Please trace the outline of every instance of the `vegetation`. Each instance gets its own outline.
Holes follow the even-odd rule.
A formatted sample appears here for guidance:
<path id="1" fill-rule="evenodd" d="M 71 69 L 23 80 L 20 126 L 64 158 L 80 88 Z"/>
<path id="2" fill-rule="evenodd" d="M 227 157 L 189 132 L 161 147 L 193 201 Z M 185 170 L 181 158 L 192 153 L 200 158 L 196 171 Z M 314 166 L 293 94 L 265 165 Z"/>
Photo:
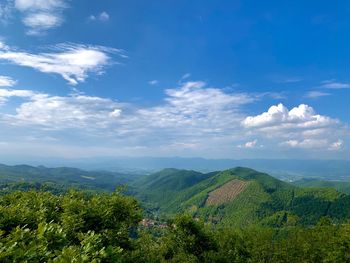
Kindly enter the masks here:
<path id="1" fill-rule="evenodd" d="M 168 169 L 142 179 L 142 185 L 136 194 L 141 200 L 153 205 L 152 209 L 158 208 L 160 214 L 173 216 L 178 213 L 186 212 L 207 222 L 234 227 L 246 227 L 252 224 L 259 224 L 278 227 L 280 225 L 273 222 L 283 214 L 286 221 L 297 225 L 310 226 L 315 225 L 321 217 L 326 216 L 330 217 L 334 223 L 342 223 L 350 217 L 350 197 L 333 189 L 323 188 L 300 188 L 276 179 L 266 174 L 251 169 L 238 167 L 234 169 L 208 174 L 200 174 L 188 170 L 185 175 L 182 170 Z M 213 196 L 217 199 L 224 202 L 211 202 Z M 181 187 L 176 187 L 177 180 L 181 181 Z"/>
<path id="2" fill-rule="evenodd" d="M 346 194 L 350 194 L 350 182 L 338 181 L 327 181 L 316 179 L 303 179 L 293 182 L 293 184 L 300 187 L 313 188 L 333 188 L 341 192 Z"/>
<path id="3" fill-rule="evenodd" d="M 300 188 L 280 181 L 266 174 L 245 168 L 236 168 L 220 172 L 205 174 L 189 171 L 170 169 L 139 179 L 132 184 L 134 193 L 150 203 L 156 200 L 153 206 L 167 218 L 166 222 L 156 220 L 155 210 L 150 210 L 148 205 L 139 204 L 135 198 L 122 193 L 123 189 L 112 192 L 98 188 L 92 190 L 84 185 L 78 190 L 69 189 L 66 184 L 57 184 L 53 182 L 3 182 L 0 186 L 0 262 L 120 262 L 125 263 L 152 262 L 350 262 L 350 199 L 347 195 L 328 188 Z M 214 196 L 219 202 L 208 202 L 208 198 Z M 140 206 L 144 206 L 148 209 L 144 213 Z"/>
<path id="4" fill-rule="evenodd" d="M 141 219 L 141 211 L 137 202 L 133 198 L 123 196 L 119 191 L 109 194 L 95 194 L 73 191 L 60 195 L 54 195 L 49 192 L 31 191 L 17 191 L 0 197 L 0 262 L 153 262 L 350 262 L 350 222 L 334 226 L 329 218 L 321 218 L 316 226 L 311 228 L 301 228 L 289 223 L 282 214 L 275 218 L 280 228 L 265 227 L 253 225 L 247 228 L 241 229 L 214 226 L 194 219 L 189 215 L 180 215 L 168 223 L 167 228 L 150 231 L 136 227 Z"/>
<path id="5" fill-rule="evenodd" d="M 4 184 L 14 182 L 18 182 L 38 184 L 44 184 L 59 185 L 60 187 L 67 188 L 94 189 L 113 191 L 117 185 L 121 185 L 128 184 L 138 176 L 135 175 L 101 171 L 86 171 L 74 168 L 63 167 L 57 168 L 48 168 L 43 166 L 35 167 L 27 165 L 23 165 L 9 166 L 0 164 L 0 183 Z"/>

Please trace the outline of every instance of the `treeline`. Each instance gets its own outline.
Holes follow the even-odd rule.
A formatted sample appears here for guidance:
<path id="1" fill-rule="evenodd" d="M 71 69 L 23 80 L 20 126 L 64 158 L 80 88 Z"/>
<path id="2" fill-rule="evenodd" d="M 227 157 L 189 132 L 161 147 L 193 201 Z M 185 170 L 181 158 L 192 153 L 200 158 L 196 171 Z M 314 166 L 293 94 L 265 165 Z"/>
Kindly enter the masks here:
<path id="1" fill-rule="evenodd" d="M 350 223 L 334 225 L 329 218 L 321 218 L 316 226 L 305 228 L 285 224 L 278 228 L 255 226 L 243 229 L 223 228 L 206 224 L 187 215 L 179 215 L 164 228 L 143 228 L 139 226 L 142 216 L 142 211 L 137 201 L 131 197 L 123 196 L 118 190 L 112 194 L 75 191 L 70 191 L 56 195 L 49 192 L 31 190 L 27 191 L 15 191 L 0 197 L 0 262 L 128 262 L 132 263 L 157 262 L 350 262 Z"/>

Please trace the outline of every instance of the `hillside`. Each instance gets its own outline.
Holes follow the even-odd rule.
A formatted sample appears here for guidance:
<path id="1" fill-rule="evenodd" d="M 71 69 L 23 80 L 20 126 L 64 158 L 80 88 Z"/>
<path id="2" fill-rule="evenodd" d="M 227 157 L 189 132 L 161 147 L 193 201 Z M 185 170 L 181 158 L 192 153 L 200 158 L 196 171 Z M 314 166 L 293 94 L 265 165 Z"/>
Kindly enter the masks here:
<path id="1" fill-rule="evenodd" d="M 306 189 L 298 187 L 281 181 L 267 174 L 247 168 L 238 167 L 234 169 L 208 174 L 203 174 L 192 171 L 169 169 L 150 175 L 134 184 L 134 186 L 140 185 L 137 195 L 142 200 L 157 206 L 162 214 L 173 214 L 186 211 L 197 217 L 202 218 L 206 221 L 235 226 L 245 226 L 256 223 L 272 226 L 276 226 L 292 224 L 309 225 L 316 224 L 321 217 L 328 216 L 337 222 L 343 221 L 350 216 L 350 197 L 333 189 L 321 188 Z"/>
<path id="2" fill-rule="evenodd" d="M 130 187 L 135 195 L 141 200 L 145 202 L 151 203 L 153 206 L 166 207 L 170 205 L 174 199 L 178 197 L 180 193 L 188 189 L 202 181 L 207 179 L 211 177 L 216 174 L 216 172 L 205 174 L 198 172 L 190 170 L 181 170 L 168 168 L 147 176 L 142 177 L 138 180 L 131 184 Z"/>
<path id="3" fill-rule="evenodd" d="M 129 174 L 124 174 L 115 172 L 95 171 L 86 171 L 74 168 L 65 167 L 53 168 L 49 168 L 42 166 L 37 167 L 26 165 L 21 165 L 11 166 L 0 164 L 0 183 L 4 185 L 16 182 L 33 183 L 51 183 L 58 184 L 63 186 L 81 188 L 95 188 L 113 191 L 117 186 L 127 184 L 134 180 L 136 176 Z"/>
<path id="4" fill-rule="evenodd" d="M 333 188 L 339 191 L 340 192 L 347 194 L 350 194 L 350 182 L 338 181 L 328 181 L 316 179 L 303 179 L 293 182 L 293 185 L 300 186 L 298 187 L 315 188 Z"/>

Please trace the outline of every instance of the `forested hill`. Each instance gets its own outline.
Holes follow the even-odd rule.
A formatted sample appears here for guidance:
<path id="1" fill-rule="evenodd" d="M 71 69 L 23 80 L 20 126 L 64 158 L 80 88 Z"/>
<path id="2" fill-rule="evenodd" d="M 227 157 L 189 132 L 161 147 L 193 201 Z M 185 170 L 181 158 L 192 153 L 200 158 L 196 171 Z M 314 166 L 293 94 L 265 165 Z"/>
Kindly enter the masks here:
<path id="1" fill-rule="evenodd" d="M 63 187 L 87 188 L 114 191 L 117 186 L 127 184 L 133 180 L 137 175 L 114 172 L 98 171 L 86 171 L 74 168 L 67 167 L 49 168 L 42 166 L 37 167 L 26 165 L 19 165 L 11 166 L 0 164 L 0 184 L 23 182 L 21 183 L 42 183 L 59 185 Z"/>
<path id="2" fill-rule="evenodd" d="M 316 179 L 310 178 L 312 179 L 308 179 L 305 178 L 303 179 L 293 182 L 294 185 L 302 187 L 311 188 L 333 188 L 341 192 L 346 194 L 350 194 L 350 182 L 338 181 L 328 181 Z"/>
<path id="3" fill-rule="evenodd" d="M 114 191 L 118 186 L 127 185 L 127 193 L 140 200 L 149 217 L 163 217 L 168 218 L 178 213 L 188 212 L 194 217 L 201 218 L 206 222 L 228 226 L 237 226 L 242 227 L 257 224 L 278 227 L 285 225 L 315 225 L 323 216 L 327 216 L 335 223 L 340 223 L 350 218 L 350 197 L 332 188 L 320 187 L 304 188 L 281 181 L 267 174 L 247 168 L 239 167 L 227 170 L 208 173 L 202 173 L 191 170 L 165 169 L 156 173 L 144 176 L 100 171 L 85 171 L 73 168 L 49 168 L 41 166 L 37 167 L 24 165 L 14 166 L 0 165 L 0 186 L 2 195 L 17 190 L 39 189 L 59 194 L 64 189 L 72 188 L 108 191 Z M 312 186 L 324 186 L 322 183 Z M 336 185 L 340 191 L 340 185 Z"/>
<path id="4" fill-rule="evenodd" d="M 2 174 L 4 182 L 12 177 L 12 183 L 2 183 L 12 186 L 0 189 L 0 262 L 119 262 L 123 263 L 188 262 L 194 263 L 211 262 L 350 262 L 350 221 L 346 222 L 350 217 L 350 197 L 333 189 L 323 188 L 302 188 L 280 181 L 266 174 L 250 169 L 240 167 L 223 171 L 204 174 L 195 171 L 167 169 L 154 174 L 145 176 L 130 182 L 133 192 L 137 198 L 124 195 L 121 188 L 113 192 L 107 190 L 119 182 L 113 174 L 105 174 L 109 179 L 104 181 L 92 173 L 66 168 L 51 169 L 42 167 L 21 166 L 17 167 L 5 167 L 6 173 Z M 91 182 L 112 182 L 92 189 L 103 189 L 108 191 L 62 190 L 61 185 L 53 182 L 65 174 L 55 174 L 64 170 L 67 175 L 78 172 L 70 178 L 65 178 L 65 183 L 84 189 L 86 182 L 79 178 L 92 177 Z M 38 184 L 46 187 L 32 190 Z M 160 220 L 156 217 L 160 213 L 165 217 Z M 151 211 L 143 211 L 141 207 L 146 209 Z"/>
<path id="5" fill-rule="evenodd" d="M 164 215 L 174 214 L 187 211 L 195 217 L 203 218 L 205 221 L 235 226 L 245 226 L 257 223 L 272 226 L 278 226 L 291 224 L 308 225 L 315 225 L 322 216 L 329 216 L 335 222 L 342 222 L 350 218 L 350 197 L 333 189 L 327 188 L 302 188 L 283 182 L 268 175 L 251 169 L 238 167 L 224 171 L 207 174 L 203 174 L 193 171 L 170 169 L 166 169 L 162 171 L 137 180 L 131 185 L 138 191 L 134 194 L 142 201 L 158 208 L 160 213 Z"/>

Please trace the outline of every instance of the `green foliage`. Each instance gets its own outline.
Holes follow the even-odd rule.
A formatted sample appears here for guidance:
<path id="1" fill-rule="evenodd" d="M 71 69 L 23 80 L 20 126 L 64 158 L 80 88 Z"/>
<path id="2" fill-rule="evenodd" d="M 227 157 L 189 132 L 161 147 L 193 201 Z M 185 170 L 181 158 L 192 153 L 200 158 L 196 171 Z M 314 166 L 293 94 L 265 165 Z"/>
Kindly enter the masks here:
<path id="1" fill-rule="evenodd" d="M 216 173 L 203 174 L 195 171 L 182 170 L 174 169 L 165 169 L 161 171 L 141 178 L 135 181 L 131 186 L 136 192 L 135 195 L 143 201 L 147 203 L 161 207 L 171 207 L 174 198 L 179 198 L 179 194 L 206 179 L 216 174 Z"/>
<path id="2" fill-rule="evenodd" d="M 322 216 L 329 216 L 335 222 L 340 223 L 350 217 L 350 197 L 340 193 L 333 189 L 321 188 L 300 188 L 273 178 L 267 174 L 258 172 L 248 168 L 237 168 L 215 173 L 204 175 L 191 171 L 168 169 L 142 179 L 138 184 L 142 184 L 138 194 L 145 202 L 153 205 L 152 212 L 158 208 L 161 213 L 169 216 L 178 213 L 187 212 L 208 222 L 218 223 L 234 227 L 244 227 L 254 224 L 260 224 L 278 227 L 295 224 L 307 226 L 315 225 Z M 211 192 L 234 179 L 249 182 L 248 186 L 230 202 L 219 205 L 207 205 L 206 200 Z"/>
<path id="3" fill-rule="evenodd" d="M 338 191 L 346 194 L 350 194 L 350 182 L 344 181 L 327 181 L 316 179 L 303 179 L 293 182 L 293 184 L 300 187 L 311 188 L 332 188 L 338 190 Z"/>
<path id="4" fill-rule="evenodd" d="M 124 249 L 129 249 L 132 244 L 130 232 L 138 223 L 141 219 L 141 212 L 135 199 L 123 196 L 118 192 L 110 194 L 92 194 L 81 192 L 71 191 L 66 194 L 58 196 L 45 192 L 29 191 L 25 192 L 17 191 L 0 198 L 0 223 L 1 237 L 0 262 L 46 262 L 50 260 L 57 262 L 111 262 L 120 258 Z"/>
<path id="5" fill-rule="evenodd" d="M 150 176 L 143 184 L 146 194 L 138 193 L 150 201 L 170 193 L 171 198 L 158 201 L 160 210 L 168 216 L 183 211 L 166 224 L 157 224 L 153 227 L 139 227 L 138 223 L 142 218 L 142 212 L 137 201 L 133 198 L 122 195 L 120 189 L 112 193 L 104 192 L 70 190 L 64 187 L 50 183 L 6 183 L 0 195 L 0 262 L 108 262 L 137 263 L 192 262 L 196 263 L 255 262 L 350 262 L 350 220 L 350 197 L 333 189 L 318 188 L 306 189 L 287 184 L 265 174 L 244 168 L 237 168 L 218 173 L 204 174 L 189 171 L 177 182 L 183 171 L 175 170 L 167 170 L 155 176 Z M 207 205 L 205 201 L 209 193 L 234 179 L 248 181 L 247 187 L 230 202 L 219 205 Z M 153 188 L 155 195 L 150 194 Z"/>

